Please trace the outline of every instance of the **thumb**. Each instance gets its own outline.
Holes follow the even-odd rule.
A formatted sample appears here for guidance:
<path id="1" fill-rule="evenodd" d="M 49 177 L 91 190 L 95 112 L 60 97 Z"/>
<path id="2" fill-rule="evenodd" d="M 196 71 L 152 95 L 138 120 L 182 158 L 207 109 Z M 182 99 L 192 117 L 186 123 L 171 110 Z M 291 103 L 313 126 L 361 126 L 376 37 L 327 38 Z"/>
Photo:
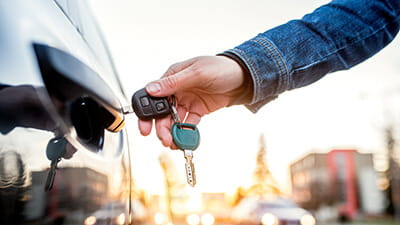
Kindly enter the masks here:
<path id="1" fill-rule="evenodd" d="M 169 96 L 176 93 L 177 91 L 188 87 L 190 80 L 194 79 L 190 77 L 191 72 L 190 68 L 197 60 L 197 58 L 193 58 L 188 60 L 178 63 L 171 65 L 161 79 L 152 82 L 146 85 L 146 91 L 151 95 L 157 97 L 162 97 Z"/>
<path id="2" fill-rule="evenodd" d="M 145 88 L 148 93 L 149 94 L 155 97 L 162 97 L 169 96 L 174 94 L 180 90 L 189 88 L 192 86 L 194 79 L 186 71 L 182 71 L 178 73 L 175 73 L 177 74 L 167 76 L 160 79 L 147 84 Z"/>

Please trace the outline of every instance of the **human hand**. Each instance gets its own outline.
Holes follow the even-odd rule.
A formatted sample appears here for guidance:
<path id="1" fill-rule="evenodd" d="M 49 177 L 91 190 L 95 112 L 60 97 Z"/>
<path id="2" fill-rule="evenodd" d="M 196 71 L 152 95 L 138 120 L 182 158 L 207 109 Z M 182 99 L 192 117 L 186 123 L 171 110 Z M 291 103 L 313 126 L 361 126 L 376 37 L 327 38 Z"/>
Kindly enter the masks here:
<path id="1" fill-rule="evenodd" d="M 146 91 L 151 95 L 157 97 L 162 97 L 175 95 L 177 102 L 177 110 L 182 122 L 194 124 L 198 124 L 203 116 L 210 113 L 227 106 L 235 100 L 243 92 L 244 72 L 237 62 L 225 56 L 202 56 L 194 58 L 172 65 L 160 79 L 149 83 L 146 87 Z M 156 134 L 164 146 L 173 149 L 177 148 L 173 142 L 171 134 L 171 128 L 173 121 L 170 116 L 155 120 Z M 150 135 L 153 124 L 152 120 L 148 121 L 139 120 L 139 129 L 142 135 Z"/>

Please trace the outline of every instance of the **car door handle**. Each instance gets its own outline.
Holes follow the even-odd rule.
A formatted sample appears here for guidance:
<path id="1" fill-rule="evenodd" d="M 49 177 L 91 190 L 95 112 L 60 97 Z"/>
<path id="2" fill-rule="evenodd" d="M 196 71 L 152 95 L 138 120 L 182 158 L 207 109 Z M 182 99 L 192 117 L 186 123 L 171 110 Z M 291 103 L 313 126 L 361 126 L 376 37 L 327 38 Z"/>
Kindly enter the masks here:
<path id="1" fill-rule="evenodd" d="M 44 82 L 48 90 L 59 99 L 65 102 L 89 96 L 99 102 L 114 117 L 113 121 L 107 125 L 106 129 L 113 132 L 119 132 L 125 125 L 123 111 L 120 102 L 112 90 L 102 78 L 97 73 L 84 63 L 75 57 L 68 53 L 59 49 L 49 46 L 35 43 L 33 46 L 36 54 Z"/>

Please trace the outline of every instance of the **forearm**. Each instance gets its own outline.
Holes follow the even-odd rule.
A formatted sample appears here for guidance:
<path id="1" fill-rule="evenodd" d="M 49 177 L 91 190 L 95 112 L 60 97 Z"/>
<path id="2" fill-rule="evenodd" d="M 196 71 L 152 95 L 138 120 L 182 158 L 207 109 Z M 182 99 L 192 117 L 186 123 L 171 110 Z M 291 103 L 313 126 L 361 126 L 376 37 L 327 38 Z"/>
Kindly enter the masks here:
<path id="1" fill-rule="evenodd" d="M 284 91 L 305 86 L 318 80 L 328 73 L 349 68 L 369 58 L 387 45 L 395 36 L 399 29 L 400 2 L 396 0 L 336 0 L 317 9 L 312 13 L 304 16 L 301 20 L 294 20 L 265 32 L 227 52 L 237 55 L 248 68 L 253 82 L 253 97 L 247 106 L 254 112 Z"/>

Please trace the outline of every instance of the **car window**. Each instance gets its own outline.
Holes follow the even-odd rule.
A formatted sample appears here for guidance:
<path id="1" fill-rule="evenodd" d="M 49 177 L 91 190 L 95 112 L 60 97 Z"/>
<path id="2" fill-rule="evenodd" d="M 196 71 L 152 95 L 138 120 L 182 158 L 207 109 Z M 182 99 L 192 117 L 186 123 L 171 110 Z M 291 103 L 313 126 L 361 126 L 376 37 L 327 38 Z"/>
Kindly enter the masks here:
<path id="1" fill-rule="evenodd" d="M 98 74 L 111 88 L 119 99 L 124 105 L 125 101 L 124 91 L 121 86 L 105 42 L 96 22 L 93 18 L 86 1 L 76 0 L 55 0 L 55 2 L 73 25 L 81 36 L 83 43 L 87 46 L 90 51 L 90 61 L 97 62 L 93 65 L 102 68 L 93 68 Z M 105 155 L 118 155 L 122 148 L 123 132 L 111 132 L 106 129 L 98 129 L 104 117 L 101 113 L 96 112 L 103 112 L 101 105 L 96 102 L 96 99 L 86 98 L 82 98 L 68 105 L 71 114 L 69 119 L 75 129 L 77 138 L 81 142 L 90 150 Z M 73 51 L 71 54 L 74 55 Z"/>
<path id="2" fill-rule="evenodd" d="M 94 19 L 89 7 L 85 1 L 77 0 L 54 0 L 75 27 L 78 32 L 80 33 L 83 39 L 92 52 L 92 57 L 95 57 L 99 64 L 105 72 L 101 74 L 105 80 L 107 80 L 111 86 L 124 94 L 123 90 L 118 77 L 111 57 L 108 48 L 101 32 L 98 25 Z"/>

